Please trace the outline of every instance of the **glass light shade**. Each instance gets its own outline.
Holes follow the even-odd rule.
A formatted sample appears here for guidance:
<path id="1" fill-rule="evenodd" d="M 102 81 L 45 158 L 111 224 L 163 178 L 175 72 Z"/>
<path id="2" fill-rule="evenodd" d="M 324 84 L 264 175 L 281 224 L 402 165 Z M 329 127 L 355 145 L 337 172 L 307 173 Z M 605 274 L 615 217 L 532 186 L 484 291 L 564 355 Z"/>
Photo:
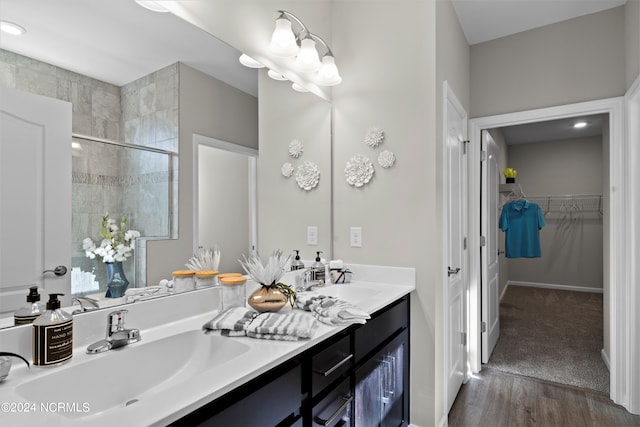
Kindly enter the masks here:
<path id="1" fill-rule="evenodd" d="M 156 12 L 165 13 L 170 11 L 162 5 L 161 2 L 157 1 L 145 0 L 135 0 L 137 4 L 149 10 Z"/>
<path id="2" fill-rule="evenodd" d="M 297 57 L 294 65 L 297 70 L 301 72 L 313 72 L 317 71 L 320 67 L 320 61 L 318 53 L 316 49 L 316 42 L 309 38 L 302 40 L 300 50 Z"/>
<path id="3" fill-rule="evenodd" d="M 272 35 L 270 46 L 271 51 L 276 55 L 282 57 L 292 57 L 296 55 L 299 50 L 294 33 L 293 34 L 291 22 L 285 18 L 280 18 L 276 20 L 276 27 Z"/>
<path id="4" fill-rule="evenodd" d="M 242 54 L 239 58 L 239 62 L 243 65 L 250 68 L 264 68 L 264 65 L 249 56 L 245 54 Z"/>
<path id="5" fill-rule="evenodd" d="M 327 55 L 323 57 L 322 62 L 318 74 L 318 78 L 317 83 L 324 86 L 332 86 L 340 84 L 343 80 L 339 74 L 338 69 L 335 63 L 335 57 Z"/>
<path id="6" fill-rule="evenodd" d="M 307 89 L 297 83 L 292 83 L 292 87 L 295 91 L 300 92 L 309 92 Z"/>
<path id="7" fill-rule="evenodd" d="M 271 78 L 278 81 L 284 81 L 288 80 L 286 77 L 279 73 L 270 69 L 267 74 Z"/>

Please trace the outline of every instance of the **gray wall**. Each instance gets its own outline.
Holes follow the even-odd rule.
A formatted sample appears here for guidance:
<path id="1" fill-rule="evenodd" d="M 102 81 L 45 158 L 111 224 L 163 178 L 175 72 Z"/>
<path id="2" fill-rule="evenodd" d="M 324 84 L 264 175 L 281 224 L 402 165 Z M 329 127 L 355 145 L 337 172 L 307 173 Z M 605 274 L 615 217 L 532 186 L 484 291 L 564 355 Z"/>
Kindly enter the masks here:
<path id="1" fill-rule="evenodd" d="M 581 213 L 571 214 L 550 212 L 545 216 L 546 226 L 540 231 L 542 258 L 522 258 L 509 260 L 509 280 L 514 281 L 596 288 L 603 289 L 603 225 L 602 216 L 598 213 Z M 603 175 L 602 136 L 589 138 L 513 145 L 509 145 L 509 165 L 519 171 L 517 181 L 527 196 L 579 194 L 603 194 Z M 541 209 L 545 211 L 545 205 L 540 203 Z"/>
<path id="2" fill-rule="evenodd" d="M 471 47 L 471 106 L 470 117 L 478 117 L 606 98 L 624 95 L 626 89 L 625 80 L 625 25 L 624 6 L 616 8 L 475 45 Z"/>

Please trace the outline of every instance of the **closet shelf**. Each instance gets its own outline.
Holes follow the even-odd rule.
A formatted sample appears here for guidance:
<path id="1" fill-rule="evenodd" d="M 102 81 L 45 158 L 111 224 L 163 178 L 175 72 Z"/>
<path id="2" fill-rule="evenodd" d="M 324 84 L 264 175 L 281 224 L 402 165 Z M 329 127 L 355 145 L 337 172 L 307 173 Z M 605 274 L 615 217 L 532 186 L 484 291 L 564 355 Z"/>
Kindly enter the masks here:
<path id="1" fill-rule="evenodd" d="M 552 195 L 530 196 L 525 199 L 538 204 L 544 213 L 556 212 L 567 213 L 596 212 L 603 213 L 603 196 L 600 194 L 582 194 L 580 195 Z"/>

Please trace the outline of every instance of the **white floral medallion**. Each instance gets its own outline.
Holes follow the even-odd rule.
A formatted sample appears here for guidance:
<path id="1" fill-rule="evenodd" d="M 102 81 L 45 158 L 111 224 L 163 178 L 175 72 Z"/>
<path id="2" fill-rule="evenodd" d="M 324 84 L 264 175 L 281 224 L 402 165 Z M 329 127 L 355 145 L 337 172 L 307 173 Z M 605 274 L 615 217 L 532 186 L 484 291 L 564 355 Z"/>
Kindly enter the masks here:
<path id="1" fill-rule="evenodd" d="M 295 169 L 291 163 L 287 162 L 286 162 L 282 165 L 281 170 L 281 172 L 284 177 L 288 178 L 292 176 L 295 170 Z"/>
<path id="2" fill-rule="evenodd" d="M 319 181 L 320 175 L 318 168 L 316 164 L 310 161 L 305 161 L 298 167 L 295 175 L 295 179 L 299 187 L 304 190 L 309 191 L 316 187 Z"/>
<path id="3" fill-rule="evenodd" d="M 388 150 L 383 150 L 378 156 L 378 164 L 382 167 L 386 169 L 392 167 L 394 164 L 396 159 L 394 153 Z"/>
<path id="4" fill-rule="evenodd" d="M 356 187 L 361 187 L 370 181 L 374 173 L 374 167 L 371 161 L 365 156 L 359 154 L 352 157 L 347 163 L 345 169 L 346 178 L 348 183 Z"/>
<path id="5" fill-rule="evenodd" d="M 303 154 L 304 148 L 302 142 L 296 139 L 295 139 L 290 142 L 288 149 L 288 152 L 290 156 L 294 158 L 298 158 Z"/>
<path id="6" fill-rule="evenodd" d="M 369 147 L 374 148 L 381 144 L 384 140 L 384 131 L 381 129 L 376 127 L 372 127 L 367 130 L 364 141 Z"/>

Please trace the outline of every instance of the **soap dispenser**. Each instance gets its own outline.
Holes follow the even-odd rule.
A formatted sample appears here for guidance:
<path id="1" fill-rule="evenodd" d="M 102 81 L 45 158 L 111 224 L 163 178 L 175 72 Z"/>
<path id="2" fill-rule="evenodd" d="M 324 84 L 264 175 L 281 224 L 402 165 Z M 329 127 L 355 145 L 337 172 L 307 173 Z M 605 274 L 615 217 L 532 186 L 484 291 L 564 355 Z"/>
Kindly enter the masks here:
<path id="1" fill-rule="evenodd" d="M 49 300 L 46 305 L 46 311 L 33 322 L 33 364 L 36 366 L 53 366 L 61 364 L 71 359 L 73 348 L 73 319 L 71 315 L 60 309 L 60 301 L 57 297 L 64 294 L 53 293 L 49 295 Z"/>
<path id="2" fill-rule="evenodd" d="M 304 269 L 304 264 L 301 260 L 300 261 L 299 250 L 294 250 L 295 253 L 296 251 L 296 255 L 294 259 L 291 263 L 290 270 L 293 271 L 297 270 Z"/>
<path id="3" fill-rule="evenodd" d="M 322 262 L 320 257 L 321 251 L 317 251 L 317 255 L 314 262 L 311 267 L 311 280 L 315 280 L 325 283 L 325 278 L 326 274 L 325 271 L 326 267 Z"/>
<path id="4" fill-rule="evenodd" d="M 17 310 L 14 314 L 14 326 L 30 324 L 45 311 L 45 304 L 40 302 L 40 295 L 38 292 L 38 287 L 35 285 L 30 287 L 30 291 L 26 298 L 27 305 Z"/>

